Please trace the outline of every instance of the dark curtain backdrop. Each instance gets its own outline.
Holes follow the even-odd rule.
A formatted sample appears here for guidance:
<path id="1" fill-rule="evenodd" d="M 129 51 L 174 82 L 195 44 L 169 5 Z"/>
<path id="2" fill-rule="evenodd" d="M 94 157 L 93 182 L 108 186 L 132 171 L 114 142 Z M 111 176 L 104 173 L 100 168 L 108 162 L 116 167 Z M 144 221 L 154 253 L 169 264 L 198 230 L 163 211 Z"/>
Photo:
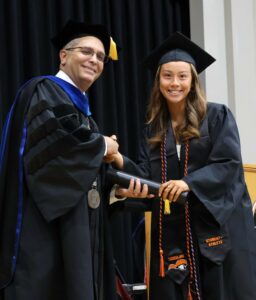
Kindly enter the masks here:
<path id="1" fill-rule="evenodd" d="M 8 110 L 14 99 L 18 87 L 31 77 L 48 74 L 55 74 L 58 70 L 58 55 L 50 42 L 50 38 L 59 30 L 68 19 L 97 23 L 102 23 L 107 26 L 115 40 L 122 48 L 118 62 L 111 63 L 106 66 L 103 75 L 89 91 L 91 108 L 95 119 L 103 133 L 107 135 L 117 134 L 121 152 L 136 160 L 140 134 L 143 125 L 152 78 L 149 72 L 142 69 L 140 62 L 151 50 L 176 30 L 180 31 L 189 36 L 190 32 L 189 23 L 189 0 L 49 0 L 0 0 L 0 67 L 0 131 Z M 137 225 L 140 218 L 139 214 L 123 213 L 114 213 L 111 219 L 115 256 L 120 270 L 128 281 L 138 280 L 134 271 L 132 248 L 132 233 Z"/>

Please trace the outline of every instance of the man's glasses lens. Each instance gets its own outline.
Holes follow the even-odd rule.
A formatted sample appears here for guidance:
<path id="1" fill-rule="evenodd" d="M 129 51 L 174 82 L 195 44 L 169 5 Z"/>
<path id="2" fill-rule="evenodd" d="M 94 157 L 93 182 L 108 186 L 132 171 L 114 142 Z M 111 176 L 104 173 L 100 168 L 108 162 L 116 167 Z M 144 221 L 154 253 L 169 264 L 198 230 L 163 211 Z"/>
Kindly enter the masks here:
<path id="1" fill-rule="evenodd" d="M 68 48 L 64 49 L 67 50 L 71 51 L 77 49 L 79 49 L 82 54 L 86 56 L 92 57 L 95 53 L 96 54 L 97 60 L 101 62 L 106 63 L 109 61 L 109 57 L 103 53 L 101 52 L 95 52 L 92 48 L 86 47 L 74 47 L 70 48 Z"/>

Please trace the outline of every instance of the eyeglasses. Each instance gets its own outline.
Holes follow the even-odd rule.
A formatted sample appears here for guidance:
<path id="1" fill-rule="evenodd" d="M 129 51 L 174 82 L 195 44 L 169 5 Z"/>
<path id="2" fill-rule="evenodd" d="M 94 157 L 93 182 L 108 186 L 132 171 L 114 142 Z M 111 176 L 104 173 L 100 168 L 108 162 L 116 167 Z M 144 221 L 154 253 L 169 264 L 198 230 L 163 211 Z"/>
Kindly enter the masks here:
<path id="1" fill-rule="evenodd" d="M 95 54 L 96 54 L 97 60 L 103 63 L 107 63 L 108 62 L 110 58 L 102 52 L 95 52 L 94 49 L 93 49 L 89 47 L 72 47 L 70 48 L 66 48 L 65 50 L 71 51 L 77 49 L 79 49 L 82 54 L 87 57 L 91 57 Z"/>

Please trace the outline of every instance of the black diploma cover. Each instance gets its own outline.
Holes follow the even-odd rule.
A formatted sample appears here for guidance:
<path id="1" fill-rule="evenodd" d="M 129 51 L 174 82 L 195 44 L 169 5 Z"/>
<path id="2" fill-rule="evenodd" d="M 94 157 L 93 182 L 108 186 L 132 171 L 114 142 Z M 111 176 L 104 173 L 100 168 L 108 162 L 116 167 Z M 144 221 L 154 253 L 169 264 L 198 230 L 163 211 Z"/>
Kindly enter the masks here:
<path id="1" fill-rule="evenodd" d="M 110 168 L 109 168 L 107 172 L 108 177 L 111 182 L 119 185 L 125 188 L 128 188 L 131 179 L 133 178 L 134 180 L 139 179 L 142 185 L 147 183 L 148 187 L 149 194 L 153 194 L 158 197 L 158 192 L 160 187 L 160 183 L 150 180 L 133 175 L 128 173 Z M 187 197 L 188 193 L 189 192 L 183 192 L 180 197 L 177 203 L 184 203 Z"/>
<path id="2" fill-rule="evenodd" d="M 149 180 L 124 172 L 113 169 L 109 169 L 107 172 L 108 177 L 111 182 L 119 185 L 125 188 L 128 188 L 131 179 L 139 179 L 142 185 L 145 184 L 147 184 L 149 193 L 153 194 L 158 195 L 158 191 L 160 187 L 160 183 L 154 182 L 156 181 Z"/>

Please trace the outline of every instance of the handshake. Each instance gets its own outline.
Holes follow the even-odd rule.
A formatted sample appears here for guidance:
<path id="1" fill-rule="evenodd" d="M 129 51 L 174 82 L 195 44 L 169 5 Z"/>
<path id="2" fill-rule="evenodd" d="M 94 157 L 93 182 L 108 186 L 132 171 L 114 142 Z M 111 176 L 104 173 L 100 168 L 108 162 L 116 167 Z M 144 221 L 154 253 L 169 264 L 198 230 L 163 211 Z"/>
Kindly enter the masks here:
<path id="1" fill-rule="evenodd" d="M 161 196 L 162 198 L 171 202 L 175 202 L 184 203 L 184 198 L 185 200 L 190 189 L 186 182 L 182 179 L 178 180 L 169 180 L 163 183 L 162 184 L 141 178 L 136 177 L 136 176 L 119 171 L 113 171 L 107 175 L 115 183 L 120 186 L 116 188 L 115 193 L 116 197 L 121 198 L 127 197 L 130 198 L 153 198 L 156 196 Z M 107 163 L 111 163 L 114 168 L 118 170 L 123 170 L 124 164 L 123 156 L 121 154 L 118 150 L 119 146 L 116 136 L 114 135 L 108 137 L 104 135 L 106 146 L 106 150 L 103 161 Z"/>
<path id="2" fill-rule="evenodd" d="M 119 146 L 117 142 L 117 138 L 115 135 L 109 136 L 111 137 L 104 136 L 106 147 L 106 149 L 103 161 L 106 163 L 111 163 L 114 168 L 117 169 L 116 171 L 109 172 L 108 176 L 112 181 L 114 183 L 119 185 L 115 191 L 115 196 L 118 198 L 122 198 L 126 197 L 131 198 L 153 198 L 156 196 L 161 196 L 162 198 L 171 202 L 175 202 L 177 201 L 184 204 L 184 200 L 185 200 L 190 189 L 186 182 L 182 180 L 169 180 L 162 184 L 141 178 L 136 177 L 136 176 L 119 171 L 118 170 L 123 170 L 124 164 L 123 156 L 121 154 L 118 150 Z"/>
<path id="3" fill-rule="evenodd" d="M 106 152 L 103 159 L 105 163 L 111 163 L 115 162 L 118 167 L 122 167 L 123 161 L 123 160 L 122 156 L 118 150 L 119 148 L 119 144 L 117 143 L 117 139 L 116 135 L 113 135 L 109 137 L 108 136 L 104 136 L 106 147 Z"/>

